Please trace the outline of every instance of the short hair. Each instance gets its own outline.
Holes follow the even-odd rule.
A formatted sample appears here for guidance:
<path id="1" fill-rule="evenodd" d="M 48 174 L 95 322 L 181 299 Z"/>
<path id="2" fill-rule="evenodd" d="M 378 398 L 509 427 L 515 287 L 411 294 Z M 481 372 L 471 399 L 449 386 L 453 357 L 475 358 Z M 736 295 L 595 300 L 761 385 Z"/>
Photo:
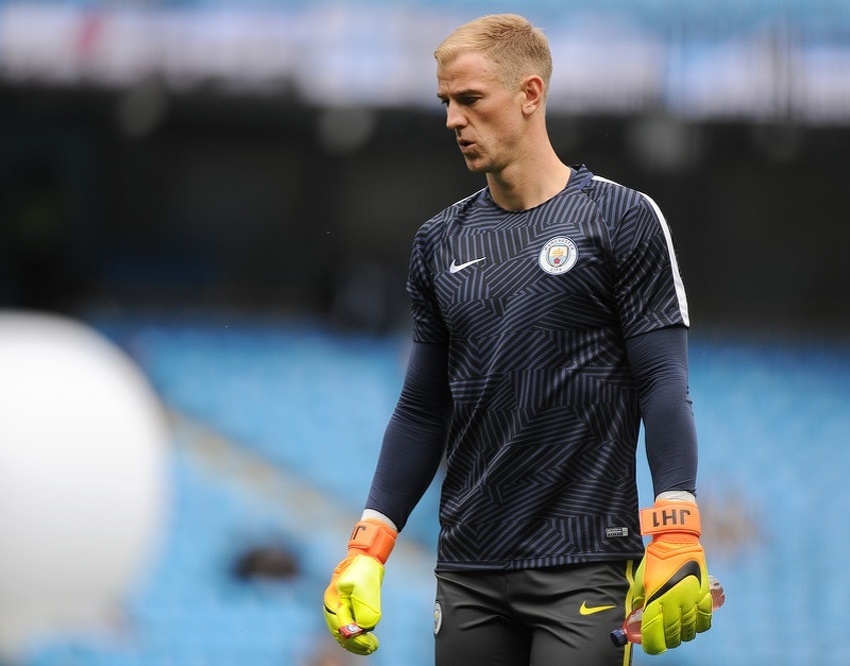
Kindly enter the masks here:
<path id="1" fill-rule="evenodd" d="M 434 54 L 439 66 L 447 64 L 463 53 L 478 52 L 489 58 L 501 70 L 503 81 L 508 88 L 516 88 L 527 75 L 537 75 L 542 78 L 548 92 L 552 69 L 552 56 L 547 40 L 541 29 L 535 27 L 524 17 L 514 14 L 497 14 L 479 17 L 456 28 L 438 47 Z"/>

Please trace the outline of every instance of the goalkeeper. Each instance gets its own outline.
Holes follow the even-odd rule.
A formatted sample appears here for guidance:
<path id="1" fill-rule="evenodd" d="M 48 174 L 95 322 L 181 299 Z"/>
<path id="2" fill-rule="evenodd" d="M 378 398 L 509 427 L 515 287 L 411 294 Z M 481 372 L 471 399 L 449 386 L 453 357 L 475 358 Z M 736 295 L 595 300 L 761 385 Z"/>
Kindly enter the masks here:
<path id="1" fill-rule="evenodd" d="M 436 666 L 466 664 L 621 666 L 630 662 L 632 646 L 614 647 L 608 636 L 634 607 L 643 607 L 643 650 L 654 655 L 693 639 L 711 625 L 711 600 L 696 499 L 697 442 L 688 385 L 687 348 L 688 308 L 670 230 L 658 206 L 648 196 L 560 160 L 548 138 L 544 111 L 553 62 L 545 36 L 520 16 L 498 15 L 479 18 L 456 29 L 437 49 L 437 93 L 468 169 L 484 175 L 487 186 L 427 221 L 415 235 L 407 284 L 413 321 L 413 346 L 401 394 L 387 427 L 362 519 L 352 529 L 347 554 L 334 571 L 324 596 L 324 614 L 332 636 L 348 651 L 366 655 L 378 648 L 382 577 L 398 535 L 444 459 L 446 467 L 441 496 L 434 634 Z M 636 448 L 641 422 L 656 496 L 640 510 L 636 485 Z"/>

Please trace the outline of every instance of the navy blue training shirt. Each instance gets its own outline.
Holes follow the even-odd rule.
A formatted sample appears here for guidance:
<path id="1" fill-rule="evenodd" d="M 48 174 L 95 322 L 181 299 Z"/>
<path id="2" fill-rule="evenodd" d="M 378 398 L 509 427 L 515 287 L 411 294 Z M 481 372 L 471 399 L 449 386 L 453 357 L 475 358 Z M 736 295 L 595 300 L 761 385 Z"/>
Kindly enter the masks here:
<path id="1" fill-rule="evenodd" d="M 669 229 L 657 205 L 643 194 L 598 177 L 582 166 L 575 168 L 566 188 L 547 202 L 525 211 L 507 211 L 494 204 L 486 188 L 443 211 L 421 227 L 414 241 L 407 287 L 412 300 L 414 353 L 401 397 L 387 430 L 367 506 L 383 512 L 401 527 L 446 454 L 440 513 L 439 569 L 512 569 L 641 557 L 644 549 L 638 526 L 635 457 L 641 417 L 646 421 L 647 445 L 656 492 L 669 489 L 694 490 L 696 470 L 696 439 L 687 388 L 686 341 L 687 303 Z"/>

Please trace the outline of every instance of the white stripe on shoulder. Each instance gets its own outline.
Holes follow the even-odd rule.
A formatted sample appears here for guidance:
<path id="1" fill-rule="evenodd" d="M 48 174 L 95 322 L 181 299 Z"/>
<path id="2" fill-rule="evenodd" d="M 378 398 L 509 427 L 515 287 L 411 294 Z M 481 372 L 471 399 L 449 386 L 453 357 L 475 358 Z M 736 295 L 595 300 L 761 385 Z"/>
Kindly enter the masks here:
<path id="1" fill-rule="evenodd" d="M 452 208 L 460 206 L 464 204 L 468 201 L 479 196 L 483 191 L 488 188 L 484 187 L 473 193 L 464 197 L 446 208 Z"/>
<path id="2" fill-rule="evenodd" d="M 682 281 L 672 237 L 668 224 L 660 208 L 654 200 L 649 196 L 642 192 L 637 191 L 650 205 L 655 213 L 656 217 L 660 224 L 666 241 L 675 288 L 680 312 L 685 326 L 690 326 L 688 304 L 683 281 Z M 594 175 L 592 179 L 598 181 L 621 187 L 624 187 L 620 184 L 600 176 Z"/>

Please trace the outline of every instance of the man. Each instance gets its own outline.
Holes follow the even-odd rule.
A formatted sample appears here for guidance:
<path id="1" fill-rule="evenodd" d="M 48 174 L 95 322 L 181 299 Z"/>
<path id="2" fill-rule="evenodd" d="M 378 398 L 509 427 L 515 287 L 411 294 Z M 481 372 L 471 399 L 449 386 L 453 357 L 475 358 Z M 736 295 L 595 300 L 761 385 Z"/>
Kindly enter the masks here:
<path id="1" fill-rule="evenodd" d="M 336 568 L 324 597 L 325 617 L 332 634 L 346 650 L 369 655 L 379 644 L 372 631 L 380 618 L 380 584 L 394 541 L 446 455 L 446 472 L 441 498 L 435 615 L 436 664 L 614 665 L 630 663 L 631 647 L 615 648 L 608 636 L 633 608 L 643 607 L 643 650 L 656 655 L 711 627 L 711 603 L 695 495 L 697 446 L 687 378 L 687 304 L 668 227 L 657 205 L 646 196 L 559 161 L 546 133 L 545 106 L 552 65 L 546 37 L 519 15 L 485 16 L 456 29 L 436 50 L 438 94 L 469 170 L 485 174 L 486 188 L 444 210 L 421 227 L 414 240 L 408 283 L 413 319 L 413 345 L 401 395 L 387 427 L 366 507 L 352 534 L 347 557 Z M 657 502 L 639 514 L 635 474 L 637 440 L 641 418 Z M 640 530 L 653 538 L 645 550 Z"/>

